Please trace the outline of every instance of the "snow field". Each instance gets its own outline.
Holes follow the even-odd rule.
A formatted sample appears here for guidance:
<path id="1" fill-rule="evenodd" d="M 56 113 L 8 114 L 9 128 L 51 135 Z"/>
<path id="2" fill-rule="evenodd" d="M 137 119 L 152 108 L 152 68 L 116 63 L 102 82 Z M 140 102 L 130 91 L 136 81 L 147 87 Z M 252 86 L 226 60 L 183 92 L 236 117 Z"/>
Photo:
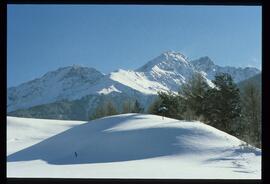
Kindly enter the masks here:
<path id="1" fill-rule="evenodd" d="M 7 142 L 7 177 L 14 177 L 81 178 L 171 178 L 194 179 L 261 179 L 261 150 L 251 147 L 247 149 L 242 147 L 243 142 L 235 137 L 200 122 L 192 122 L 175 120 L 154 115 L 138 114 L 123 114 L 108 117 L 88 122 L 53 120 L 47 120 L 7 117 L 7 131 L 8 135 Z M 75 151 L 79 157 L 74 156 Z"/>

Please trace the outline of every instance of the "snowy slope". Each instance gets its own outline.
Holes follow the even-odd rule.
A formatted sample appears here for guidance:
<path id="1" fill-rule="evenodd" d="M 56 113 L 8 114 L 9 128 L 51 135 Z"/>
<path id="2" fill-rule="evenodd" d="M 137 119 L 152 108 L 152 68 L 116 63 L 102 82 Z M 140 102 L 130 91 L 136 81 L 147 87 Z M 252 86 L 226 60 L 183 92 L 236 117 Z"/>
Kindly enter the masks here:
<path id="1" fill-rule="evenodd" d="M 47 73 L 42 77 L 20 85 L 18 87 L 14 87 L 8 88 L 7 93 L 7 111 L 9 112 L 18 109 L 31 107 L 36 105 L 45 104 L 65 99 L 71 100 L 80 98 L 90 93 L 89 88 L 101 79 L 104 75 L 98 71 L 93 68 L 82 67 L 77 65 L 73 65 L 68 67 L 60 68 L 58 70 Z"/>
<path id="2" fill-rule="evenodd" d="M 26 148 L 57 134 L 73 127 L 81 124 L 86 122 L 80 121 L 64 121 L 40 119 L 22 118 L 11 117 L 7 117 L 7 128 L 8 126 L 7 133 L 7 154 L 11 154 Z"/>
<path id="3" fill-rule="evenodd" d="M 230 74 L 236 83 L 237 83 L 244 80 L 249 78 L 261 72 L 256 68 L 253 67 L 239 68 L 228 66 L 222 67 L 214 64 L 214 63 L 210 58 L 206 56 L 207 57 L 202 57 L 196 60 L 191 61 L 196 70 L 205 72 L 208 79 L 213 80 L 216 74 L 221 73 L 226 73 Z"/>
<path id="4" fill-rule="evenodd" d="M 71 101 L 83 98 L 88 95 L 110 95 L 115 93 L 133 97 L 135 92 L 139 102 L 143 102 L 147 95 L 156 95 L 158 91 L 169 91 L 176 92 L 180 89 L 182 84 L 186 83 L 191 76 L 196 73 L 201 73 L 204 77 L 209 85 L 213 86 L 211 80 L 214 79 L 214 75 L 219 72 L 228 72 L 237 82 L 248 78 L 259 72 L 259 70 L 252 68 L 245 68 L 245 69 L 230 67 L 221 67 L 214 64 L 207 56 L 191 62 L 181 53 L 172 51 L 168 51 L 155 58 L 136 70 L 124 70 L 120 69 L 105 75 L 98 71 L 92 68 L 77 66 L 73 66 L 62 68 L 52 72 L 49 72 L 42 77 L 26 83 L 22 84 L 17 87 L 8 88 L 7 93 L 7 111 L 10 112 L 20 109 L 33 107 L 39 105 L 51 103 L 63 100 L 67 100 Z M 88 105 L 94 108 L 93 104 Z"/>
<path id="5" fill-rule="evenodd" d="M 8 117 L 7 126 L 8 136 L 7 177 L 47 177 L 74 178 L 78 177 L 83 178 L 186 178 L 219 178 L 234 179 L 261 178 L 261 151 L 255 147 L 244 148 L 240 146 L 243 142 L 232 136 L 200 122 L 189 122 L 166 118 L 162 120 L 161 116 L 137 114 L 126 114 L 108 117 L 88 122 L 73 122 L 56 120 L 46 124 L 42 123 L 48 120 L 16 118 Z M 42 129 L 38 129 L 34 135 L 32 131 L 39 123 L 43 125 Z M 55 125 L 66 127 L 64 129 L 60 128 L 53 133 L 51 131 Z M 19 147 L 18 141 L 28 143 L 27 148 Z M 29 135 L 27 138 L 16 133 L 21 126 L 25 128 L 20 130 L 23 135 Z M 76 151 L 79 157 L 74 157 Z M 69 125 L 70 129 L 66 129 Z"/>
<path id="6" fill-rule="evenodd" d="M 161 84 L 165 89 L 170 90 L 177 92 L 180 88 L 181 85 L 187 82 L 187 81 L 191 76 L 197 72 L 193 66 L 187 59 L 185 56 L 178 52 L 168 51 L 170 52 L 165 52 L 159 56 L 150 61 L 135 71 L 140 72 L 150 81 L 153 81 Z M 156 91 L 158 90 L 154 88 L 155 92 Z"/>
<path id="7" fill-rule="evenodd" d="M 158 91 L 169 91 L 176 92 L 180 89 L 181 85 L 187 82 L 190 77 L 196 73 L 201 73 L 209 85 L 213 86 L 212 81 L 208 80 L 204 72 L 197 71 L 184 55 L 178 52 L 169 51 L 163 53 L 159 56 L 148 62 L 143 66 L 134 71 L 132 70 L 126 70 L 120 69 L 111 73 L 103 78 L 102 82 L 93 87 L 91 91 L 98 91 L 99 94 L 107 94 L 113 92 L 117 92 L 119 93 L 124 92 L 132 94 L 134 90 L 145 95 L 152 95 L 157 94 Z"/>

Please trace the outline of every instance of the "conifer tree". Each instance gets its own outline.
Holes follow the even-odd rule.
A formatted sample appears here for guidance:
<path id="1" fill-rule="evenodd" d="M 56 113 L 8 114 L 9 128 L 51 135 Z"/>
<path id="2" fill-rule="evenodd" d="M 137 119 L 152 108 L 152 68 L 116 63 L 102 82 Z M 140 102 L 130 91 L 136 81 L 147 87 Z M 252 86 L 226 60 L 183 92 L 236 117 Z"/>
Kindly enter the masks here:
<path id="1" fill-rule="evenodd" d="M 107 116 L 119 114 L 118 113 L 116 109 L 110 100 L 108 103 L 107 101 L 106 108 L 106 114 Z"/>
<path id="2" fill-rule="evenodd" d="M 208 90 L 207 93 L 206 97 L 203 103 L 205 117 L 208 119 L 213 126 L 232 134 L 232 130 L 231 126 L 240 115 L 241 111 L 239 90 L 230 75 L 226 73 L 221 73 L 217 75 L 216 75 L 214 80 L 213 81 L 216 87 Z"/>
<path id="3" fill-rule="evenodd" d="M 100 118 L 106 116 L 107 112 L 105 107 L 104 104 L 100 104 L 100 105 L 96 107 L 95 112 L 90 116 L 90 120 L 92 120 Z"/>
<path id="4" fill-rule="evenodd" d="M 245 86 L 244 87 L 243 92 L 241 96 L 243 121 L 245 129 L 244 138 L 247 141 L 252 144 L 259 147 L 261 146 L 261 98 L 260 91 L 254 84 L 250 83 Z"/>
<path id="5" fill-rule="evenodd" d="M 107 116 L 115 115 L 119 113 L 117 111 L 116 109 L 110 100 L 109 102 L 105 103 L 103 103 L 98 106 L 97 107 L 94 113 L 90 116 L 90 120 L 92 120 L 100 118 Z"/>
<path id="6" fill-rule="evenodd" d="M 204 111 L 202 104 L 206 95 L 207 92 L 210 88 L 205 79 L 200 73 L 195 73 L 187 83 L 183 84 L 180 91 L 179 90 L 179 95 L 182 99 L 185 105 L 185 118 L 188 119 L 196 119 L 203 115 Z"/>
<path id="7" fill-rule="evenodd" d="M 173 93 L 174 92 L 167 91 L 169 92 L 158 92 L 159 97 L 161 100 L 160 106 L 158 108 L 162 107 L 166 107 L 168 109 L 164 114 L 164 116 L 177 119 L 182 119 L 183 117 L 183 113 L 182 115 L 183 109 L 183 103 L 181 103 L 181 99 L 178 95 Z M 160 112 L 159 113 L 160 115 Z"/>
<path id="8" fill-rule="evenodd" d="M 158 95 L 156 98 L 151 104 L 148 108 L 147 111 L 147 113 L 151 114 L 155 114 L 158 115 L 161 113 L 157 110 L 161 107 L 162 101 L 161 99 Z"/>
<path id="9" fill-rule="evenodd" d="M 144 109 L 143 109 L 138 101 L 139 100 L 136 100 L 134 106 L 133 110 L 131 111 L 134 113 L 139 113 L 143 112 Z"/>
<path id="10" fill-rule="evenodd" d="M 134 103 L 130 101 L 132 100 L 126 100 L 123 104 L 122 109 L 122 113 L 131 113 L 134 108 Z"/>

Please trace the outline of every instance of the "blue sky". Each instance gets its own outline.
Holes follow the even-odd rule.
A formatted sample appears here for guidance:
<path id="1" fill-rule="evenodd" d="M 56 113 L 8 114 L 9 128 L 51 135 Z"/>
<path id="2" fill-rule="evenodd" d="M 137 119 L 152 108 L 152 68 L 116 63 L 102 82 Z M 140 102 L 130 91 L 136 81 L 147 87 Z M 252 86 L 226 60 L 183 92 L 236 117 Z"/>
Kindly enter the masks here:
<path id="1" fill-rule="evenodd" d="M 41 76 L 47 72 L 62 67 L 77 64 L 94 68 L 106 74 L 117 69 L 136 69 L 163 52 L 170 50 L 179 51 L 190 59 L 194 59 L 204 56 L 208 56 L 217 64 L 223 66 L 227 65 L 239 67 L 254 66 L 261 69 L 261 7 L 257 6 L 191 6 L 133 5 L 8 5 L 7 28 L 7 79 L 8 87 L 15 86 L 21 83 Z"/>

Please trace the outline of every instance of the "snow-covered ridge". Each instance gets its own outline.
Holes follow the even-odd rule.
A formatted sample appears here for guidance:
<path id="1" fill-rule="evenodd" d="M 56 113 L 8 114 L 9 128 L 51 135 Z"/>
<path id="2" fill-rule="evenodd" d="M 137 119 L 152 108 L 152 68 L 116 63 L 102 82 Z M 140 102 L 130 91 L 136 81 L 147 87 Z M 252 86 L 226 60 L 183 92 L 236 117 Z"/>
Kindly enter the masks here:
<path id="1" fill-rule="evenodd" d="M 163 53 L 159 56 L 148 62 L 144 65 L 136 70 L 137 71 L 143 72 L 147 72 L 151 71 L 154 67 L 157 67 L 163 70 L 170 71 L 176 71 L 181 68 L 192 68 L 192 65 L 183 54 L 179 53 L 181 52 L 168 51 Z"/>
<path id="2" fill-rule="evenodd" d="M 11 111 L 22 108 L 26 108 L 37 105 L 44 104 L 64 99 L 68 99 L 70 100 L 80 98 L 88 94 L 90 92 L 87 90 L 105 76 L 94 68 L 83 67 L 74 65 L 73 66 L 65 67 L 47 73 L 40 78 L 27 82 L 22 84 L 17 87 L 8 88 L 7 93 L 7 107 L 8 111 Z"/>
<path id="3" fill-rule="evenodd" d="M 119 70 L 110 74 L 110 79 L 111 79 L 131 88 L 132 89 L 136 90 L 144 94 L 156 94 L 158 90 L 159 91 L 163 91 L 168 90 L 168 88 L 160 83 L 160 82 L 154 80 L 150 80 L 144 72 L 137 72 L 130 70 L 126 71 L 121 69 Z"/>
<path id="4" fill-rule="evenodd" d="M 177 92 L 180 88 L 182 84 L 186 83 L 191 76 L 195 73 L 201 73 L 205 78 L 209 85 L 214 86 L 211 82 L 217 72 L 226 72 L 232 75 L 236 82 L 246 79 L 258 73 L 259 70 L 252 68 L 245 68 L 245 69 L 230 67 L 221 67 L 216 65 L 207 56 L 194 61 L 189 61 L 186 56 L 178 52 L 168 51 L 155 58 L 136 70 L 124 70 L 120 69 L 109 74 L 105 75 L 93 68 L 89 68 L 76 65 L 61 68 L 47 73 L 40 78 L 22 84 L 16 87 L 8 88 L 7 91 L 7 111 L 10 112 L 19 109 L 27 108 L 42 104 L 46 104 L 62 100 L 71 100 L 80 99 L 85 96 L 90 94 L 101 95 L 109 95 L 116 93 L 131 96 L 135 93 L 139 94 L 137 97 L 139 101 L 143 101 L 142 99 L 147 95 L 156 95 L 158 91 L 168 91 Z"/>
<path id="5" fill-rule="evenodd" d="M 246 147 L 241 146 L 244 142 L 235 137 L 200 122 L 195 122 L 183 121 L 167 118 L 162 119 L 161 116 L 141 114 L 123 114 L 121 115 L 111 116 L 88 122 L 76 121 L 48 120 L 21 118 L 7 117 L 7 177 L 14 177 L 79 178 L 153 178 L 204 179 L 261 179 L 261 150 L 250 146 Z"/>
<path id="6" fill-rule="evenodd" d="M 226 66 L 222 67 L 214 64 L 214 63 L 209 57 L 205 56 L 206 57 L 202 57 L 196 60 L 191 61 L 196 70 L 205 72 L 208 79 L 213 80 L 215 75 L 219 73 L 229 73 L 232 77 L 236 83 L 237 83 L 253 76 L 259 73 L 261 71 L 256 68 L 252 67 L 247 67 L 243 68 L 239 67 L 238 68 L 229 66 Z"/>

